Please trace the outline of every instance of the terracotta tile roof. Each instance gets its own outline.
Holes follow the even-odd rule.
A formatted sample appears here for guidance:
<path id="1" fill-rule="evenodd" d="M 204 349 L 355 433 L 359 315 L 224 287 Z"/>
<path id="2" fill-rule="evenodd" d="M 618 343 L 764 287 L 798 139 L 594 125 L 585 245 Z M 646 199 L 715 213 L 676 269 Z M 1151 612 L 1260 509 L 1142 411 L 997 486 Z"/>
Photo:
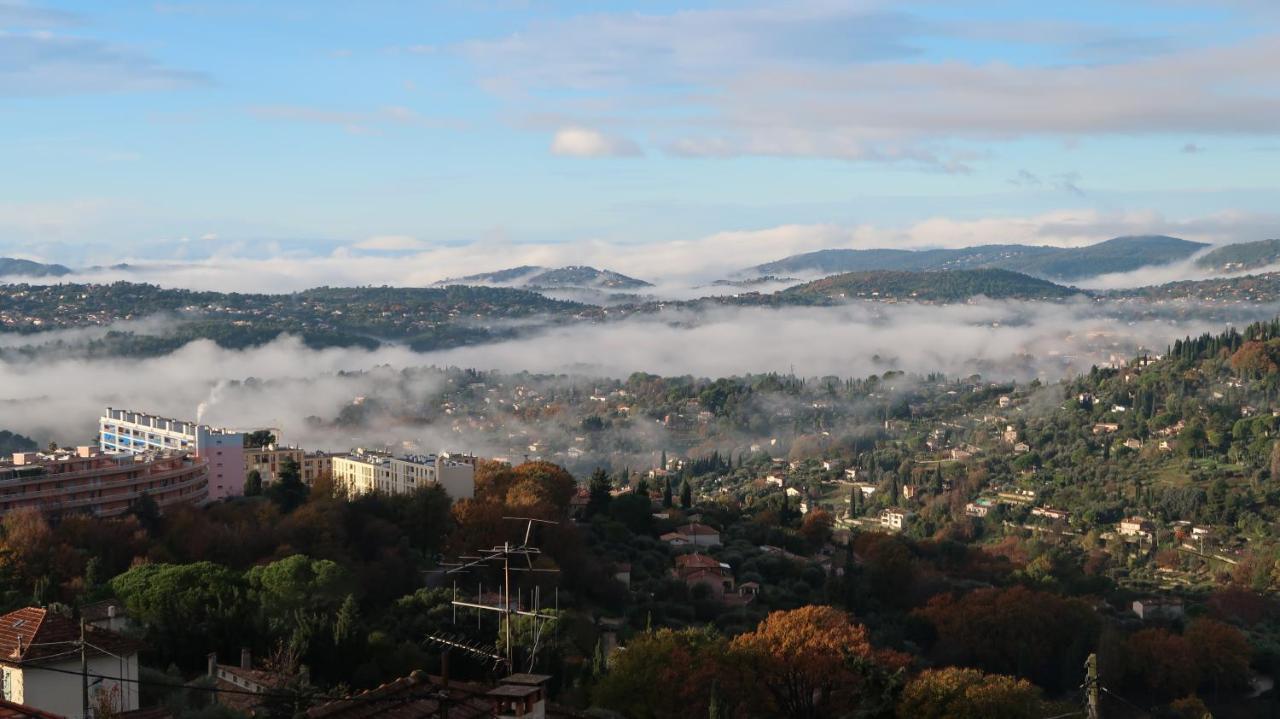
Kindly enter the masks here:
<path id="1" fill-rule="evenodd" d="M 307 713 L 308 719 L 363 719 L 375 717 L 390 719 L 421 719 L 442 716 L 440 704 L 441 686 L 422 672 L 416 672 L 357 695 L 351 699 L 335 701 L 310 709 Z M 451 683 L 448 691 L 447 708 L 447 719 L 475 719 L 492 716 L 493 702 L 484 697 L 485 688 Z"/>
<path id="2" fill-rule="evenodd" d="M 720 568 L 720 562 L 716 559 L 707 555 L 699 554 L 678 555 L 675 559 L 676 567 L 682 570 L 689 570 L 697 568 Z"/>
<path id="3" fill-rule="evenodd" d="M 42 608 L 28 607 L 0 616 L 0 663 L 19 663 L 49 660 L 78 651 L 75 644 L 80 636 L 80 624 L 65 616 Z M 117 633 L 91 626 L 87 630 L 88 643 L 102 649 L 111 654 L 125 656 L 138 652 L 141 646 L 138 642 Z M 100 651 L 91 648 L 89 654 L 102 655 Z"/>
<path id="4" fill-rule="evenodd" d="M 55 714 L 5 700 L 0 699 L 0 719 L 67 719 L 61 715 Z"/>
<path id="5" fill-rule="evenodd" d="M 418 670 L 409 675 L 357 695 L 351 699 L 335 701 L 310 709 L 306 716 L 310 719 L 433 719 L 446 716 L 441 712 L 438 698 L 443 688 L 441 679 Z M 533 686 L 523 685 L 519 682 L 538 682 L 550 678 L 539 675 L 519 674 L 509 678 L 510 683 L 496 687 L 467 682 L 451 681 L 448 688 L 447 719 L 488 719 L 493 716 L 494 700 L 488 695 L 499 687 L 510 687 L 520 694 L 536 690 Z M 584 719 L 588 715 L 548 702 L 545 715 L 550 719 Z"/>

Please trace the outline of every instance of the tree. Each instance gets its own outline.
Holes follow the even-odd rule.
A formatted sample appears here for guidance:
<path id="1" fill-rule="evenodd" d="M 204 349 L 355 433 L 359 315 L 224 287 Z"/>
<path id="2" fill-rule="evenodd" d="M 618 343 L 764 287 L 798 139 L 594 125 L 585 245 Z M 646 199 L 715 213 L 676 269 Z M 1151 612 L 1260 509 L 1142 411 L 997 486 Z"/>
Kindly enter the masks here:
<path id="1" fill-rule="evenodd" d="M 1160 628 L 1149 628 L 1137 631 L 1126 640 L 1126 650 L 1130 676 L 1141 680 L 1144 687 L 1158 696 L 1169 698 L 1184 696 L 1194 691 L 1200 682 L 1195 658 L 1187 641 L 1181 636 Z"/>
<path id="2" fill-rule="evenodd" d="M 692 490 L 689 482 L 686 478 L 682 483 L 681 492 L 681 507 L 687 509 L 693 506 L 692 495 Z"/>
<path id="3" fill-rule="evenodd" d="M 1216 693 L 1222 687 L 1232 688 L 1247 684 L 1249 675 L 1250 646 L 1244 635 L 1235 627 L 1213 619 L 1199 617 L 1187 627 L 1184 636 L 1203 678 L 1212 681 Z"/>
<path id="4" fill-rule="evenodd" d="M 130 503 L 127 510 L 127 514 L 135 518 L 138 522 L 149 534 L 154 535 L 160 527 L 161 519 L 160 507 L 150 493 L 143 491 L 134 499 Z"/>
<path id="5" fill-rule="evenodd" d="M 145 564 L 137 566 L 111 580 L 110 587 L 124 603 L 132 620 L 141 626 L 148 644 L 158 652 L 163 663 L 170 661 L 189 667 L 198 666 L 210 649 L 229 654 L 253 643 L 247 587 L 242 575 L 228 568 L 208 561 L 189 564 Z"/>
<path id="6" fill-rule="evenodd" d="M 806 514 L 799 531 L 809 543 L 811 547 L 818 548 L 830 540 L 834 521 L 830 513 L 821 509 L 814 509 Z"/>
<path id="7" fill-rule="evenodd" d="M 593 703 L 619 712 L 633 719 L 682 719 L 686 717 L 709 716 L 711 701 L 707 688 L 724 671 L 722 663 L 727 645 L 725 640 L 711 628 L 678 630 L 664 629 L 646 632 L 632 639 L 625 651 L 612 654 L 609 670 L 592 691 Z"/>
<path id="8" fill-rule="evenodd" d="M 901 719 L 1035 719 L 1046 714 L 1041 691 L 1028 681 L 1010 676 L 984 673 L 979 670 L 954 667 L 924 671 L 905 686 L 897 707 L 897 716 Z"/>
<path id="9" fill-rule="evenodd" d="M 296 509 L 306 502 L 309 495 L 308 489 L 302 482 L 300 469 L 296 461 L 291 458 L 286 458 L 281 462 L 278 481 L 270 485 L 266 491 L 267 497 L 278 506 L 281 512 L 286 514 Z"/>
<path id="10" fill-rule="evenodd" d="M 665 478 L 662 499 L 662 506 L 665 508 L 671 508 L 673 505 L 673 501 L 671 481 L 669 477 Z"/>
<path id="11" fill-rule="evenodd" d="M 261 475 L 258 469 L 253 469 L 248 474 L 245 480 L 243 494 L 247 497 L 252 497 L 261 495 L 263 488 L 263 483 Z"/>
<path id="12" fill-rule="evenodd" d="M 585 514 L 589 517 L 606 512 L 612 498 L 611 492 L 612 484 L 608 475 L 602 468 L 597 468 L 588 479 L 588 488 L 589 496 Z"/>
<path id="13" fill-rule="evenodd" d="M 771 612 L 752 633 L 738 635 L 730 645 L 732 658 L 744 671 L 743 686 L 764 689 L 759 699 L 772 709 L 772 714 L 802 719 L 841 716 L 868 707 L 883 698 L 883 687 L 893 673 L 906 665 L 909 658 L 896 652 L 876 649 L 871 644 L 865 627 L 852 621 L 850 615 L 831 607 L 810 605 L 795 610 Z"/>

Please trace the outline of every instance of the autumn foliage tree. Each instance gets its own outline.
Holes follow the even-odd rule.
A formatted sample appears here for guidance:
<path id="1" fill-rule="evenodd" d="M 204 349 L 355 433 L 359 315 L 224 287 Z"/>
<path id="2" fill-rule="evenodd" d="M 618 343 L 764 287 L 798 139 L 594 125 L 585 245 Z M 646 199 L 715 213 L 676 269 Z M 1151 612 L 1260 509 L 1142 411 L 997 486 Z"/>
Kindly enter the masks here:
<path id="1" fill-rule="evenodd" d="M 1214 689 L 1241 687 L 1248 683 L 1251 648 L 1243 633 L 1231 625 L 1209 618 L 1200 618 L 1191 622 L 1184 634 L 1203 681 L 1211 683 Z"/>
<path id="2" fill-rule="evenodd" d="M 1199 683 L 1199 673 L 1191 648 L 1185 638 L 1161 628 L 1150 628 L 1137 631 L 1128 638 L 1125 644 L 1125 652 L 1128 676 L 1156 695 L 1168 699 L 1187 695 L 1195 690 Z"/>
<path id="3" fill-rule="evenodd" d="M 593 689 L 592 698 L 595 704 L 616 710 L 633 719 L 678 719 L 691 716 L 708 716 L 711 697 L 707 690 L 723 672 L 727 641 L 712 629 L 662 629 L 645 633 L 632 640 L 624 651 L 614 654 L 605 675 Z"/>
<path id="4" fill-rule="evenodd" d="M 907 664 L 909 658 L 897 652 L 877 649 L 871 645 L 866 628 L 856 622 L 846 613 L 828 606 L 806 606 L 795 610 L 772 612 L 760 623 L 755 631 L 736 637 L 730 645 L 731 658 L 741 675 L 743 688 L 760 692 L 758 707 L 770 707 L 769 715 L 808 719 L 845 715 L 883 701 L 886 685 L 892 682 L 893 675 Z"/>
<path id="5" fill-rule="evenodd" d="M 1099 622 L 1092 610 L 1083 602 L 1048 592 L 1016 586 L 1007 589 L 993 588 L 978 589 L 961 595 L 951 594 L 937 596 L 915 614 L 934 627 L 938 637 L 931 654 L 939 663 L 980 667 L 986 671 L 1026 677 L 1046 688 L 1059 689 L 1075 684 L 1085 657 L 1095 643 Z"/>
<path id="6" fill-rule="evenodd" d="M 1032 719 L 1046 715 L 1045 704 L 1040 689 L 1026 680 L 1004 675 L 990 674 L 974 669 L 949 667 L 942 669 L 924 671 L 905 686 L 897 707 L 897 716 L 901 719 Z"/>

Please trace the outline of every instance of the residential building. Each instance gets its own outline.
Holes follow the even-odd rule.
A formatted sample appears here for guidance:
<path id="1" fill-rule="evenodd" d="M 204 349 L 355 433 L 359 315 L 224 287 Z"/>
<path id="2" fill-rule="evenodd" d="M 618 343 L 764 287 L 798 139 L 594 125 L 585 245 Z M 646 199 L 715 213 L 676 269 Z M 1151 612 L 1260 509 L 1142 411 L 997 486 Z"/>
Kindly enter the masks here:
<path id="1" fill-rule="evenodd" d="M 1154 532 L 1154 527 L 1149 520 L 1139 517 L 1131 517 L 1120 520 L 1118 527 L 1118 531 L 1121 536 L 1149 536 Z"/>
<path id="2" fill-rule="evenodd" d="M 3 673 L 2 688 L 4 700 L 74 719 L 86 719 L 82 704 L 81 655 L 79 642 L 81 631 L 79 624 L 68 617 L 42 608 L 28 607 L 0 616 L 0 669 Z M 85 630 L 88 673 L 97 677 L 90 693 L 106 695 L 114 709 L 122 713 L 139 709 L 138 672 L 138 643 L 120 634 L 90 626 Z"/>
<path id="3" fill-rule="evenodd" d="M 707 525 L 699 523 L 690 523 L 679 527 L 672 533 L 684 539 L 684 544 L 697 547 L 709 547 L 720 546 L 721 542 L 719 531 Z"/>
<path id="4" fill-rule="evenodd" d="M 145 413 L 108 407 L 99 422 L 99 446 L 105 453 L 138 454 L 150 451 L 186 451 L 208 460 L 209 472 L 208 492 L 210 501 L 242 495 L 245 476 L 245 451 L 246 433 L 197 423 L 156 416 Z"/>
<path id="5" fill-rule="evenodd" d="M 439 484 L 453 500 L 474 497 L 474 456 L 457 454 L 439 454 L 395 456 L 389 453 L 366 450 L 361 448 L 346 456 L 332 457 L 332 475 L 336 486 L 343 487 L 349 496 L 375 492 L 392 495 L 408 493 L 430 484 Z"/>
<path id="6" fill-rule="evenodd" d="M 276 672 L 253 668 L 251 652 L 242 648 L 239 665 L 218 664 L 216 652 L 208 655 L 208 676 L 213 679 L 214 693 L 212 698 L 214 702 L 250 716 L 267 706 L 262 695 L 277 691 L 288 684 L 289 677 Z"/>
<path id="7" fill-rule="evenodd" d="M 990 513 L 990 506 L 973 502 L 968 502 L 965 507 L 965 511 L 966 515 L 979 518 L 984 518 Z"/>
<path id="8" fill-rule="evenodd" d="M 11 462 L 0 462 L 0 515 L 21 508 L 32 507 L 47 513 L 83 512 L 106 517 L 124 514 L 132 503 L 144 494 L 149 495 L 162 510 L 178 504 L 203 504 L 208 498 L 208 461 L 180 451 L 127 455 L 108 455 L 88 446 L 69 451 L 15 453 Z"/>
<path id="9" fill-rule="evenodd" d="M 1036 507 L 1031 510 L 1032 515 L 1055 521 L 1067 521 L 1070 516 L 1070 512 L 1063 510 L 1045 507 Z"/>
<path id="10" fill-rule="evenodd" d="M 675 577 L 683 582 L 691 589 L 698 585 L 706 586 L 717 600 L 723 600 L 724 596 L 734 591 L 734 579 L 729 565 L 707 555 L 694 553 L 677 556 L 675 560 L 676 566 L 674 570 Z"/>
<path id="11" fill-rule="evenodd" d="M 498 681 L 496 685 L 451 680 L 447 677 L 430 676 L 420 670 L 347 699 L 336 700 L 310 709 L 306 712 L 307 719 L 369 719 L 375 716 L 391 717 L 395 719 L 435 719 L 446 715 L 451 719 L 585 719 L 586 714 L 551 703 L 548 699 L 547 683 L 553 678 L 547 675 L 513 674 Z"/>
<path id="12" fill-rule="evenodd" d="M 895 531 L 901 531 L 913 514 L 904 510 L 894 509 L 886 509 L 881 513 L 880 518 L 881 526 Z"/>
<path id="13" fill-rule="evenodd" d="M 264 484 L 274 483 L 279 480 L 279 472 L 286 461 L 291 460 L 296 464 L 301 474 L 306 453 L 301 448 L 272 445 L 268 445 L 264 447 L 252 448 L 244 448 L 245 462 L 244 473 L 246 477 L 254 470 L 258 472 Z"/>
<path id="14" fill-rule="evenodd" d="M 1185 615 L 1183 604 L 1180 599 L 1166 598 L 1147 598 L 1133 601 L 1132 606 L 1133 613 L 1144 621 L 1160 620 L 1171 621 L 1182 619 Z"/>
<path id="15" fill-rule="evenodd" d="M 322 477 L 332 477 L 333 455 L 325 452 L 318 451 L 304 454 L 302 464 L 302 481 L 309 486 Z"/>

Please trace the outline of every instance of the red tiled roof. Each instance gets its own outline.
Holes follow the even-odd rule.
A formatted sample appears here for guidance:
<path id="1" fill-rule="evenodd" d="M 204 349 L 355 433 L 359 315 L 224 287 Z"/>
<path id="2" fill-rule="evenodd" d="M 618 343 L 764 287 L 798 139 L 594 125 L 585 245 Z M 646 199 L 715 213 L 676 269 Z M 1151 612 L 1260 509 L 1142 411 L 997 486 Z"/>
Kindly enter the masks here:
<path id="1" fill-rule="evenodd" d="M 42 608 L 28 607 L 0 616 L 0 662 L 15 663 L 49 660 L 78 650 L 76 646 L 80 636 L 80 628 L 77 622 L 63 615 Z M 88 643 L 111 654 L 126 656 L 140 650 L 140 643 L 119 634 L 89 625 L 86 630 Z M 88 651 L 92 655 L 102 655 L 101 651 L 92 648 Z"/>
<path id="2" fill-rule="evenodd" d="M 0 719 L 67 719 L 61 715 L 44 711 L 6 700 L 0 699 Z"/>
<path id="3" fill-rule="evenodd" d="M 688 554 L 678 556 L 674 559 L 678 568 L 686 570 L 696 568 L 720 568 L 720 562 L 716 559 L 707 555 L 699 554 Z"/>
<path id="4" fill-rule="evenodd" d="M 446 699 L 447 719 L 475 719 L 492 716 L 492 702 L 484 697 L 485 689 L 478 687 L 467 689 L 461 684 L 451 684 L 446 697 L 440 696 L 442 689 L 424 673 L 419 671 L 359 694 L 350 699 L 331 702 L 308 710 L 308 719 L 365 719 L 375 717 L 390 719 L 421 719 L 442 716 L 440 702 L 442 698 Z"/>
<path id="5" fill-rule="evenodd" d="M 675 531 L 680 534 L 688 536 L 697 535 L 704 535 L 719 534 L 718 530 L 710 526 L 699 523 L 691 523 L 689 524 L 680 526 Z"/>

